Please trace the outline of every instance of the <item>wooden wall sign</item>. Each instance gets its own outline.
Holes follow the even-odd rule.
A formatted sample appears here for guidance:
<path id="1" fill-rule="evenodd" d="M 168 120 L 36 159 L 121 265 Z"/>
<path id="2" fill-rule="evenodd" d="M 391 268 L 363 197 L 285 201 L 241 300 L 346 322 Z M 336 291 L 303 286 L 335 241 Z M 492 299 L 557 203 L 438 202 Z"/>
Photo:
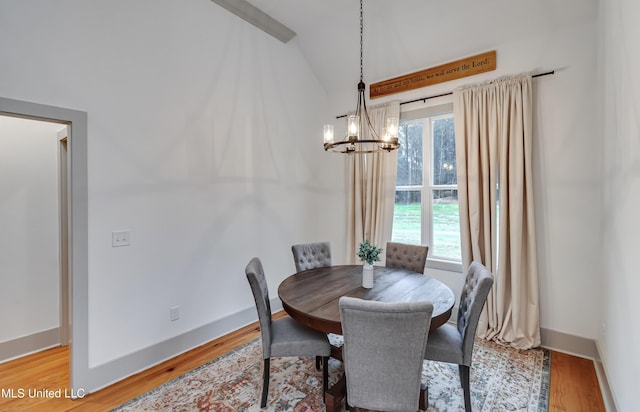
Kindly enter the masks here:
<path id="1" fill-rule="evenodd" d="M 374 83 L 370 85 L 370 99 L 424 87 L 473 75 L 494 70 L 496 69 L 496 50 L 488 52 L 462 59 L 427 69 L 380 82 Z"/>

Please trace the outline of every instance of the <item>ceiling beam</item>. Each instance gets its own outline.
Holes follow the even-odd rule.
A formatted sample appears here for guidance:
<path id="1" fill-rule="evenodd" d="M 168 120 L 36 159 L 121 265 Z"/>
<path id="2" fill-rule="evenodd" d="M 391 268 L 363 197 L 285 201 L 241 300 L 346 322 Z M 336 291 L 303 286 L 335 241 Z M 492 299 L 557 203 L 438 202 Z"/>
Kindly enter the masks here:
<path id="1" fill-rule="evenodd" d="M 222 7 L 268 34 L 285 43 L 292 39 L 296 34 L 293 30 L 282 24 L 245 0 L 210 0 Z"/>

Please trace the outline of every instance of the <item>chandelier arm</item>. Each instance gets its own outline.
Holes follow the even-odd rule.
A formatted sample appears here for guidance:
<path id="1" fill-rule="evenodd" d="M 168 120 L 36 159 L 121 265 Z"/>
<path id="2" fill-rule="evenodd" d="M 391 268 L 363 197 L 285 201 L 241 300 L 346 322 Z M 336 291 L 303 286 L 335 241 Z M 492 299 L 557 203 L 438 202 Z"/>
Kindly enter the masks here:
<path id="1" fill-rule="evenodd" d="M 373 138 L 374 136 L 376 140 L 380 140 L 379 135 L 372 123 L 366 106 L 366 102 L 364 102 L 364 117 L 366 119 L 366 123 L 368 126 L 369 131 Z M 364 126 L 364 119 L 363 118 L 362 122 Z M 364 96 L 364 91 L 363 94 Z M 364 101 L 364 97 L 363 100 Z"/>

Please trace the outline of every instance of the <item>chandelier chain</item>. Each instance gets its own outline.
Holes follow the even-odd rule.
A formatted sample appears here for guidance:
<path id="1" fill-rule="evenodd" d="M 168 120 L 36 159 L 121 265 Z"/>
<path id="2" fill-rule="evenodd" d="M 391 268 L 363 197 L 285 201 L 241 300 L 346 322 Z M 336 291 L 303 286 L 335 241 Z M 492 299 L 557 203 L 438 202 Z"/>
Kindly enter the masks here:
<path id="1" fill-rule="evenodd" d="M 360 0 L 360 82 L 363 82 L 363 0 Z"/>

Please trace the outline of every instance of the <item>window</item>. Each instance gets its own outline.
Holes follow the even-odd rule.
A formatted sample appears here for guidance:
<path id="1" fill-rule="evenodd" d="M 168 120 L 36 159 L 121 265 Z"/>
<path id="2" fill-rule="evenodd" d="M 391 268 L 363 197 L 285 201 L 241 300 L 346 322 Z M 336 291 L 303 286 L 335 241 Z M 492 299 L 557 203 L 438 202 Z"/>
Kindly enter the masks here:
<path id="1" fill-rule="evenodd" d="M 411 111 L 401 113 L 399 135 L 401 145 L 398 151 L 398 162 L 392 240 L 398 242 L 429 245 L 429 257 L 428 266 L 449 269 L 458 268 L 461 260 L 459 213 L 456 167 L 455 140 L 452 106 L 447 105 Z M 436 265 L 436 261 L 444 264 Z M 455 265 L 446 265 L 447 262 Z"/>

